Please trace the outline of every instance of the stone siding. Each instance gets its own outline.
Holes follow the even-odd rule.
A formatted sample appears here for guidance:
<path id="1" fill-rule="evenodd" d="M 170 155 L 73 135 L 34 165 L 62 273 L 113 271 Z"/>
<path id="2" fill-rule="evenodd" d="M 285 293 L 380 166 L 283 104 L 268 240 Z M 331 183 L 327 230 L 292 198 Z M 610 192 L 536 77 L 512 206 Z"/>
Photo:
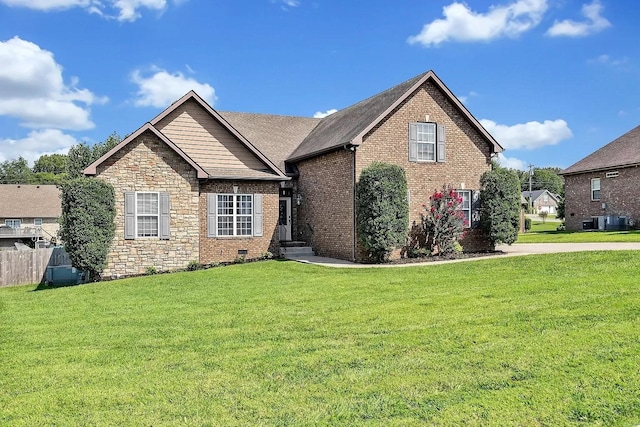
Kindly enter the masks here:
<path id="1" fill-rule="evenodd" d="M 279 182 L 245 181 L 236 182 L 228 181 L 213 181 L 202 184 L 199 201 L 200 207 L 200 263 L 233 262 L 239 255 L 239 251 L 246 251 L 245 259 L 257 258 L 268 251 L 278 256 L 279 246 L 278 226 L 279 203 Z M 227 237 L 207 238 L 207 193 L 219 193 L 232 194 L 234 185 L 238 187 L 237 194 L 262 194 L 263 220 L 263 237 Z"/>
<path id="2" fill-rule="evenodd" d="M 151 132 L 147 131 L 121 149 L 98 167 L 96 177 L 111 184 L 115 190 L 116 216 L 115 221 L 116 225 L 115 236 L 107 258 L 107 266 L 103 273 L 104 277 L 120 277 L 145 273 L 147 267 L 153 267 L 160 271 L 168 271 L 186 268 L 189 262 L 199 260 L 199 183 L 194 169 Z M 170 198 L 170 240 L 162 240 L 155 238 L 140 238 L 129 240 L 124 240 L 124 194 L 129 191 L 169 192 Z"/>
<path id="3" fill-rule="evenodd" d="M 353 260 L 354 256 L 354 162 L 354 153 L 346 150 L 340 150 L 297 163 L 300 175 L 297 186 L 297 193 L 302 197 L 301 205 L 297 207 L 297 227 L 298 239 L 305 241 L 312 246 L 317 255 L 349 260 Z"/>
<path id="4" fill-rule="evenodd" d="M 640 197 L 638 197 L 638 184 L 640 180 L 640 167 L 628 167 L 607 171 L 594 172 L 572 175 L 565 175 L 565 222 L 567 230 L 581 230 L 583 221 L 591 220 L 594 216 L 626 216 L 628 221 L 630 220 L 633 227 L 637 228 L 640 220 Z M 591 182 L 592 178 L 600 178 L 600 200 L 591 201 Z M 606 173 L 618 171 L 618 177 L 606 178 Z M 604 202 L 605 208 L 601 208 Z"/>

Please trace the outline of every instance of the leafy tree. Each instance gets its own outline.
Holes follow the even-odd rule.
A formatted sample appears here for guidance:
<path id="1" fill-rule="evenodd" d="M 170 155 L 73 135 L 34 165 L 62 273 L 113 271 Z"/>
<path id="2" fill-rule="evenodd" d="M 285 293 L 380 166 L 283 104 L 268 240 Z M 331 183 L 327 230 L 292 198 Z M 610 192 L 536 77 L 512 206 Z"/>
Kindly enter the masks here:
<path id="1" fill-rule="evenodd" d="M 543 224 L 545 224 L 546 220 L 546 219 L 548 216 L 548 212 L 546 211 L 542 211 L 538 213 L 538 216 L 542 218 Z"/>
<path id="2" fill-rule="evenodd" d="M 0 183 L 9 184 L 28 184 L 32 183 L 34 178 L 33 173 L 29 167 L 26 159 L 19 157 L 18 159 L 5 161 L 0 164 Z"/>
<path id="3" fill-rule="evenodd" d="M 558 175 L 561 170 L 560 168 L 550 167 L 544 167 L 540 168 L 534 168 L 532 177 L 531 178 L 531 188 L 533 191 L 546 189 L 555 194 L 559 194 L 563 191 L 564 181 L 562 177 Z M 529 171 L 522 171 L 513 169 L 509 169 L 518 175 L 521 187 L 524 191 L 528 191 L 529 187 Z"/>
<path id="4" fill-rule="evenodd" d="M 406 242 L 408 230 L 409 216 L 407 196 L 407 183 L 404 170 L 399 166 L 376 162 L 362 171 L 357 188 L 357 203 L 356 207 L 358 235 L 361 243 L 373 261 L 380 262 L 387 260 L 392 250 Z"/>
<path id="5" fill-rule="evenodd" d="M 459 243 L 464 234 L 464 227 L 467 226 L 464 213 L 460 209 L 463 200 L 452 187 L 445 185 L 441 191 L 436 191 L 430 198 L 430 206 L 425 206 L 426 213 L 422 215 L 422 225 L 427 234 L 426 242 L 431 242 L 431 246 L 430 250 L 432 254 L 446 255 L 458 252 L 462 249 Z"/>
<path id="6" fill-rule="evenodd" d="M 106 257 L 115 233 L 115 198 L 113 186 L 95 178 L 78 178 L 64 182 L 62 186 L 62 212 L 59 235 L 71 260 L 74 267 L 87 272 L 89 281 L 97 281 L 106 265 Z"/>
<path id="7" fill-rule="evenodd" d="M 481 178 L 481 188 L 480 198 L 482 202 L 480 224 L 493 245 L 500 243 L 512 244 L 517 240 L 520 216 L 520 183 L 517 175 L 511 171 L 503 168 L 499 168 L 484 173 Z"/>
<path id="8" fill-rule="evenodd" d="M 69 179 L 75 179 L 84 176 L 83 173 L 84 169 L 118 144 L 122 139 L 118 134 L 114 132 L 103 142 L 95 144 L 91 147 L 84 142 L 71 147 L 67 156 L 67 162 L 66 169 Z"/>
<path id="9" fill-rule="evenodd" d="M 34 163 L 32 170 L 35 173 L 49 173 L 57 175 L 62 174 L 66 172 L 67 156 L 60 154 L 53 154 L 49 155 L 43 155 L 38 158 Z"/>

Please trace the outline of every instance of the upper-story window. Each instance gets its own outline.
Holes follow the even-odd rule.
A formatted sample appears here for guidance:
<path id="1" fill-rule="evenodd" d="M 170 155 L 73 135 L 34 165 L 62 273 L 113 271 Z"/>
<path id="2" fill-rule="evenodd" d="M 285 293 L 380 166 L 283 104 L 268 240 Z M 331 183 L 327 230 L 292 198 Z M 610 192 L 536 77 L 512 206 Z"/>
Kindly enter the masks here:
<path id="1" fill-rule="evenodd" d="M 416 123 L 409 123 L 409 161 L 416 162 L 444 162 L 446 158 L 445 151 L 446 147 L 445 126 L 430 122 L 420 122 Z"/>
<path id="2" fill-rule="evenodd" d="M 42 218 L 34 218 L 34 226 L 38 227 L 42 226 L 43 221 Z"/>
<path id="3" fill-rule="evenodd" d="M 591 179 L 591 200 L 595 201 L 600 200 L 600 178 L 595 178 Z"/>
<path id="4" fill-rule="evenodd" d="M 159 193 L 155 192 L 136 192 L 136 237 L 158 237 L 159 231 Z"/>

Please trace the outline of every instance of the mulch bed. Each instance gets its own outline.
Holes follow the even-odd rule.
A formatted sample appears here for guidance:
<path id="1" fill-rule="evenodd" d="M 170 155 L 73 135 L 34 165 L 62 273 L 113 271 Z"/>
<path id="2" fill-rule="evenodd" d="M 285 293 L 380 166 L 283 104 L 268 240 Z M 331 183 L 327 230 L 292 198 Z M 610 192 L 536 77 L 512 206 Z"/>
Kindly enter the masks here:
<path id="1" fill-rule="evenodd" d="M 456 254 L 444 255 L 439 255 L 422 257 L 410 258 L 402 258 L 391 260 L 387 263 L 392 264 L 405 264 L 416 263 L 433 262 L 449 260 L 467 259 L 472 258 L 477 258 L 481 257 L 485 258 L 502 255 L 506 253 L 502 251 L 485 251 L 481 252 L 472 252 Z"/>

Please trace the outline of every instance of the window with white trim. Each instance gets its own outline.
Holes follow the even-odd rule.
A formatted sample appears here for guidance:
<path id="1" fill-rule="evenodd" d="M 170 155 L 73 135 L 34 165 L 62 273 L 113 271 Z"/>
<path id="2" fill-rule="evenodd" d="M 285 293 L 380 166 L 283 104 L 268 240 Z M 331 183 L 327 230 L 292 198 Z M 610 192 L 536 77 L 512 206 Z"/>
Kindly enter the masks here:
<path id="1" fill-rule="evenodd" d="M 444 125 L 431 122 L 414 122 L 409 124 L 409 162 L 446 162 L 446 138 Z"/>
<path id="2" fill-rule="evenodd" d="M 600 178 L 595 178 L 591 179 L 591 200 L 594 201 L 600 200 Z"/>
<path id="3" fill-rule="evenodd" d="M 21 219 L 5 219 L 5 225 L 14 229 L 19 229 L 21 226 Z"/>
<path id="4" fill-rule="evenodd" d="M 155 192 L 136 192 L 136 210 L 135 214 L 136 222 L 136 237 L 159 237 L 159 193 Z"/>
<path id="5" fill-rule="evenodd" d="M 417 123 L 417 130 L 416 134 L 417 138 L 417 161 L 435 161 L 436 149 L 436 123 Z"/>
<path id="6" fill-rule="evenodd" d="M 34 218 L 34 226 L 39 227 L 43 226 L 42 225 L 42 218 Z"/>
<path id="7" fill-rule="evenodd" d="M 253 236 L 253 195 L 249 194 L 217 194 L 217 236 Z"/>
<path id="8" fill-rule="evenodd" d="M 459 207 L 460 211 L 464 212 L 464 227 L 467 228 L 471 227 L 471 190 L 456 190 L 457 196 L 463 199 Z"/>

